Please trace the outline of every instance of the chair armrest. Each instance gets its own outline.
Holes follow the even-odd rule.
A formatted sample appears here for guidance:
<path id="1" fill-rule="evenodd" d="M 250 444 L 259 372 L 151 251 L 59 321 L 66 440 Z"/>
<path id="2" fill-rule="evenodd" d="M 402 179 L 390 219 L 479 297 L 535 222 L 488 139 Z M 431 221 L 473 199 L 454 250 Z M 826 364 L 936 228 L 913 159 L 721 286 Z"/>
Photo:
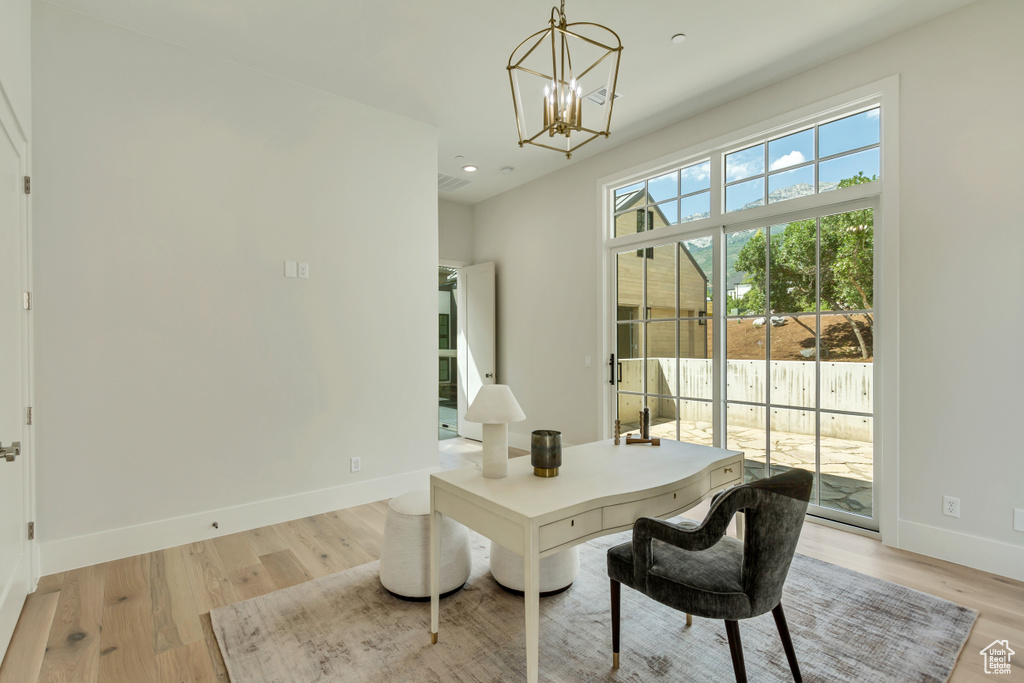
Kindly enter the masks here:
<path id="1" fill-rule="evenodd" d="M 709 512 L 703 521 L 697 527 L 682 526 L 655 518 L 641 517 L 634 524 L 632 545 L 633 555 L 634 580 L 640 585 L 644 585 L 653 560 L 652 540 L 659 540 L 687 551 L 702 551 L 718 543 L 726 533 L 729 523 L 736 512 L 744 508 L 742 496 L 728 495 L 735 490 L 730 488 L 716 496 Z"/>

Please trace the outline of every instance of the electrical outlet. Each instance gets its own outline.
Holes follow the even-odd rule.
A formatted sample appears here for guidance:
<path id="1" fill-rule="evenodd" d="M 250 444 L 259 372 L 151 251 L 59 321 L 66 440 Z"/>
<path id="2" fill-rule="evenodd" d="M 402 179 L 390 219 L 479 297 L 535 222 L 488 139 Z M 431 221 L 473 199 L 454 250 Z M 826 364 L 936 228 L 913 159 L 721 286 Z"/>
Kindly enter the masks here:
<path id="1" fill-rule="evenodd" d="M 359 472 L 361 468 L 361 458 L 357 457 L 353 457 L 350 461 L 351 472 Z"/>
<path id="2" fill-rule="evenodd" d="M 959 518 L 960 516 L 960 499 L 955 497 L 947 496 L 943 496 L 943 515 Z"/>
<path id="3" fill-rule="evenodd" d="M 297 269 L 298 277 L 304 279 L 309 278 L 309 264 L 307 263 L 299 262 Z"/>
<path id="4" fill-rule="evenodd" d="M 1014 530 L 1024 532 L 1024 509 L 1014 509 Z"/>

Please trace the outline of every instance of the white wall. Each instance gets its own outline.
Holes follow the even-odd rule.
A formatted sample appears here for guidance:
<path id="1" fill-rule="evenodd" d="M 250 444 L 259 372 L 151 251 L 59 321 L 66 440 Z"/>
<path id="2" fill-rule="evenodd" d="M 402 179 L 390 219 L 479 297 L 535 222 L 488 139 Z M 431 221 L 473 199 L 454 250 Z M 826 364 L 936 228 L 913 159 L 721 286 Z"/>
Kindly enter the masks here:
<path id="1" fill-rule="evenodd" d="M 31 76 L 30 67 L 31 55 L 30 42 L 31 32 L 30 28 L 31 0 L 0 0 L 0 97 L 6 96 L 27 139 L 31 140 Z"/>
<path id="2" fill-rule="evenodd" d="M 598 439 L 599 395 L 606 388 L 600 321 L 598 179 L 895 74 L 900 75 L 900 317 L 898 321 L 900 385 L 898 526 L 884 541 L 1024 580 L 1024 533 L 1012 530 L 1012 509 L 1024 507 L 1024 463 L 1018 425 L 1024 379 L 1024 355 L 1016 349 L 1024 335 L 1024 238 L 1016 187 L 1024 146 L 1020 128 L 1024 99 L 1020 73 L 1024 50 L 1018 34 L 1024 23 L 1024 4 L 1016 0 L 985 0 L 570 167 L 474 206 L 474 261 L 498 261 L 500 374 L 512 386 L 528 420 L 510 426 L 512 441 L 520 443 L 539 425 L 561 429 L 569 443 Z M 961 498 L 961 519 L 943 517 L 940 511 L 943 494 Z M 588 370 L 582 360 L 590 353 L 596 362 Z"/>
<path id="3" fill-rule="evenodd" d="M 436 131 L 431 127 L 174 46 L 42 3 L 33 5 L 33 67 L 36 131 L 36 338 L 39 525 L 44 573 L 210 535 L 215 520 L 223 533 L 394 494 L 411 479 L 395 476 L 436 467 L 436 268 L 437 264 Z M 283 260 L 309 262 L 310 279 L 283 278 Z M 349 456 L 362 457 L 362 472 L 349 473 Z"/>
<path id="4" fill-rule="evenodd" d="M 438 200 L 439 217 L 438 221 L 439 239 L 439 258 L 443 260 L 461 262 L 467 264 L 472 263 L 472 244 L 473 236 L 471 207 L 444 200 Z"/>

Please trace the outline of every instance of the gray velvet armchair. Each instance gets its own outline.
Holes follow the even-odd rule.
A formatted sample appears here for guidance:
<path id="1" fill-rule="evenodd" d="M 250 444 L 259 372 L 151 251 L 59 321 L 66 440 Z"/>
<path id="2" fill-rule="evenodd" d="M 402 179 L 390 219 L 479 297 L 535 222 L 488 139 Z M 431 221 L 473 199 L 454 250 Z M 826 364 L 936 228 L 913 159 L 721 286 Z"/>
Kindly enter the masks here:
<path id="1" fill-rule="evenodd" d="M 745 683 L 746 677 L 738 621 L 772 611 L 795 681 L 802 681 L 781 603 L 783 586 L 794 555 L 812 489 L 813 475 L 803 470 L 796 469 L 721 492 L 713 501 L 709 512 L 702 524 L 675 524 L 652 518 L 639 518 L 634 526 L 633 540 L 608 550 L 608 570 L 611 583 L 613 662 L 617 669 L 619 660 L 620 587 L 623 583 L 655 600 L 688 614 L 706 618 L 724 619 L 737 681 Z M 737 511 L 745 511 L 746 523 L 743 542 L 725 535 L 729 522 Z"/>

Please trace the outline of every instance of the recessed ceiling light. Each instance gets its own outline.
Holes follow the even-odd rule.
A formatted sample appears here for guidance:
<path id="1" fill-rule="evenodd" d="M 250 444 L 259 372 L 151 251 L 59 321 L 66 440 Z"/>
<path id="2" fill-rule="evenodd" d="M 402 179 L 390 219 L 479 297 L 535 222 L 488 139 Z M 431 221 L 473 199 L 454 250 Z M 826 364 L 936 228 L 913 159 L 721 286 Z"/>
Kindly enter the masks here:
<path id="1" fill-rule="evenodd" d="M 686 40 L 686 36 L 687 35 L 681 33 L 673 35 L 671 39 L 673 43 L 678 44 L 683 42 Z"/>
<path id="2" fill-rule="evenodd" d="M 514 168 L 510 166 L 506 166 L 501 168 L 501 172 L 504 174 L 511 174 L 514 170 Z"/>
<path id="3" fill-rule="evenodd" d="M 474 172 L 478 170 L 478 167 L 470 164 L 471 165 L 467 165 L 463 166 L 463 170 L 466 172 Z"/>

